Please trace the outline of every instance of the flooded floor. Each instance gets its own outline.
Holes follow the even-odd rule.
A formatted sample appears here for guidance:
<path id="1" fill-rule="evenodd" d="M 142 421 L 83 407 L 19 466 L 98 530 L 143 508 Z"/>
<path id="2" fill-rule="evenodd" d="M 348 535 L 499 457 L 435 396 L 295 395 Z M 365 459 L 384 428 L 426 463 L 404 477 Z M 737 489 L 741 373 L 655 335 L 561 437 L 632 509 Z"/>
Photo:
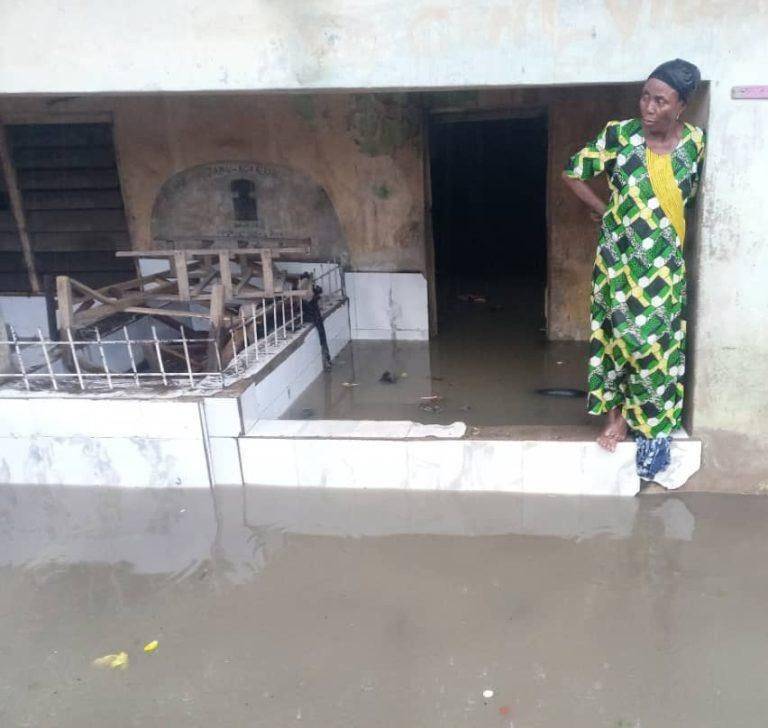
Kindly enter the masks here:
<path id="1" fill-rule="evenodd" d="M 0 488 L 0 725 L 13 727 L 282 726 L 580 728 L 754 727 L 764 725 L 768 702 L 765 691 L 765 606 L 768 601 L 768 498 L 756 496 L 647 496 L 636 499 L 543 497 L 490 494 L 240 488 L 208 490 L 36 488 Z M 130 662 L 124 670 L 92 667 L 93 658 L 124 650 Z M 141 649 L 153 639 L 160 645 L 151 655 Z"/>
<path id="2" fill-rule="evenodd" d="M 407 420 L 431 424 L 448 424 L 459 420 L 477 426 L 522 425 L 596 425 L 596 420 L 585 412 L 585 399 L 543 396 L 535 391 L 542 388 L 584 389 L 586 384 L 588 343 L 584 342 L 547 342 L 542 326 L 543 322 L 531 315 L 544 291 L 536 285 L 518 283 L 512 288 L 505 288 L 488 297 L 484 303 L 454 303 L 441 317 L 439 334 L 429 342 L 354 341 L 341 352 L 330 372 L 321 374 L 285 413 L 284 418 Z M 395 382 L 380 381 L 386 371 Z"/>

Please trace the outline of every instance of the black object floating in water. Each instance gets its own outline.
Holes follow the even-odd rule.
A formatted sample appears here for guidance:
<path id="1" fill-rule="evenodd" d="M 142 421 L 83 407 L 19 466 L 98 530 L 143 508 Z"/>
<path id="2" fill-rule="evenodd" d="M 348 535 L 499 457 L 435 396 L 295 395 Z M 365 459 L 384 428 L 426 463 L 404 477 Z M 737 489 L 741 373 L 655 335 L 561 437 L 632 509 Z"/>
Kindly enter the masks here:
<path id="1" fill-rule="evenodd" d="M 394 384 L 396 380 L 395 376 L 391 372 L 387 370 L 388 371 L 384 371 L 379 380 L 382 383 L 390 384 Z"/>
<path id="2" fill-rule="evenodd" d="M 584 390 L 572 388 L 543 388 L 536 390 L 536 393 L 542 395 L 546 396 L 570 398 L 584 398 L 588 395 Z"/>

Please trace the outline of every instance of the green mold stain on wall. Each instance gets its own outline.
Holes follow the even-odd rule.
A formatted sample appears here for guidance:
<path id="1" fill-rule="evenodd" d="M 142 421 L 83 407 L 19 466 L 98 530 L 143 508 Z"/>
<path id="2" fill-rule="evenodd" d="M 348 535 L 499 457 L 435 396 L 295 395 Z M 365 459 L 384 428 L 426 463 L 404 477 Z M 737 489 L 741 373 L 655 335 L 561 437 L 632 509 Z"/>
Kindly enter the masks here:
<path id="1" fill-rule="evenodd" d="M 383 200 L 387 200 L 391 197 L 392 193 L 391 189 L 385 184 L 374 185 L 373 189 L 374 195 L 378 198 Z"/>
<path id="2" fill-rule="evenodd" d="M 302 94 L 300 95 L 292 96 L 292 104 L 295 111 L 303 120 L 313 127 L 316 119 L 316 111 L 313 97 L 308 94 Z"/>
<path id="3" fill-rule="evenodd" d="M 378 156 L 391 154 L 418 135 L 420 124 L 420 109 L 413 99 L 404 94 L 357 94 L 352 97 L 351 107 L 347 119 L 347 128 L 363 154 L 370 156 Z"/>

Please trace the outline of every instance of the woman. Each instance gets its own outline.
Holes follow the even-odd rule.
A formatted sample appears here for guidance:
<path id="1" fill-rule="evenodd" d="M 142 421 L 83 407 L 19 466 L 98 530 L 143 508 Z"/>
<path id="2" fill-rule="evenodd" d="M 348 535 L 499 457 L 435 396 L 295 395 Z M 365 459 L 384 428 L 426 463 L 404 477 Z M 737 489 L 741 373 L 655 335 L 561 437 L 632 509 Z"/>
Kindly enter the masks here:
<path id="1" fill-rule="evenodd" d="M 607 414 L 607 423 L 598 438 L 599 445 L 612 453 L 630 430 L 638 442 L 637 463 L 639 477 L 649 481 L 669 464 L 670 434 L 681 427 L 685 340 L 684 312 L 686 279 L 683 246 L 685 235 L 685 209 L 695 197 L 705 148 L 704 131 L 679 119 L 701 78 L 695 65 L 679 59 L 660 65 L 645 82 L 640 101 L 640 118 L 609 122 L 599 135 L 572 158 L 562 176 L 572 191 L 602 222 L 592 283 L 588 411 L 594 415 Z M 607 205 L 583 182 L 605 171 L 612 196 Z"/>

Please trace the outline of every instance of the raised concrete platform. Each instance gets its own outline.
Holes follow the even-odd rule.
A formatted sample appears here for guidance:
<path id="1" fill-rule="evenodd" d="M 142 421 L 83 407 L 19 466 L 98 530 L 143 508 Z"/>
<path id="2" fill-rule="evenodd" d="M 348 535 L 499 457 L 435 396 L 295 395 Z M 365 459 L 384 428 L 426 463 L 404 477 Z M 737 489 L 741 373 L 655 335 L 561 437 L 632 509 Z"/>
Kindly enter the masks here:
<path id="1" fill-rule="evenodd" d="M 373 422 L 359 423 L 356 433 L 349 433 L 350 424 L 336 421 L 307 423 L 283 421 L 279 424 L 262 422 L 238 440 L 243 483 L 260 485 L 350 488 L 386 488 L 424 490 L 495 491 L 525 493 L 583 495 L 636 495 L 641 484 L 635 469 L 635 445 L 631 442 L 621 443 L 615 453 L 607 453 L 595 444 L 592 431 L 582 428 L 509 428 L 493 428 L 504 431 L 486 434 L 480 429 L 468 438 L 431 438 L 409 436 L 404 423 Z M 680 487 L 700 466 L 701 442 L 680 437 L 673 444 L 673 465 L 662 479 L 668 488 Z M 532 439 L 533 431 L 538 431 L 539 437 Z"/>
<path id="2" fill-rule="evenodd" d="M 236 438 L 262 417 L 277 417 L 322 370 L 320 343 L 314 327 L 307 326 L 270 359 L 256 363 L 235 383 L 213 394 L 198 390 L 158 390 L 154 388 L 95 393 L 3 390 L 0 394 L 0 484 L 124 486 L 145 487 L 208 487 L 213 483 L 242 483 Z M 334 357 L 349 341 L 349 318 L 346 302 L 340 302 L 324 314 L 330 354 Z"/>
<path id="3" fill-rule="evenodd" d="M 468 427 L 462 422 L 432 425 L 405 420 L 277 420 L 322 371 L 319 341 L 314 329 L 307 327 L 273 357 L 245 373 L 240 380 L 220 391 L 134 396 L 129 392 L 90 395 L 41 392 L 0 397 L 0 483 L 156 487 L 207 487 L 213 484 L 242 484 L 336 488 L 475 491 L 587 495 L 635 495 L 640 485 L 634 466 L 634 443 L 622 443 L 615 454 L 604 453 L 594 442 L 594 429 L 587 426 L 538 426 Z M 684 437 L 674 442 L 673 467 L 658 479 L 669 488 L 679 487 L 700 467 L 701 443 Z M 346 301 L 326 312 L 326 327 L 332 357 L 337 355 L 350 340 L 350 317 Z M 398 392 L 412 386 L 415 376 L 400 384 Z M 381 385 L 373 394 L 392 392 Z"/>

